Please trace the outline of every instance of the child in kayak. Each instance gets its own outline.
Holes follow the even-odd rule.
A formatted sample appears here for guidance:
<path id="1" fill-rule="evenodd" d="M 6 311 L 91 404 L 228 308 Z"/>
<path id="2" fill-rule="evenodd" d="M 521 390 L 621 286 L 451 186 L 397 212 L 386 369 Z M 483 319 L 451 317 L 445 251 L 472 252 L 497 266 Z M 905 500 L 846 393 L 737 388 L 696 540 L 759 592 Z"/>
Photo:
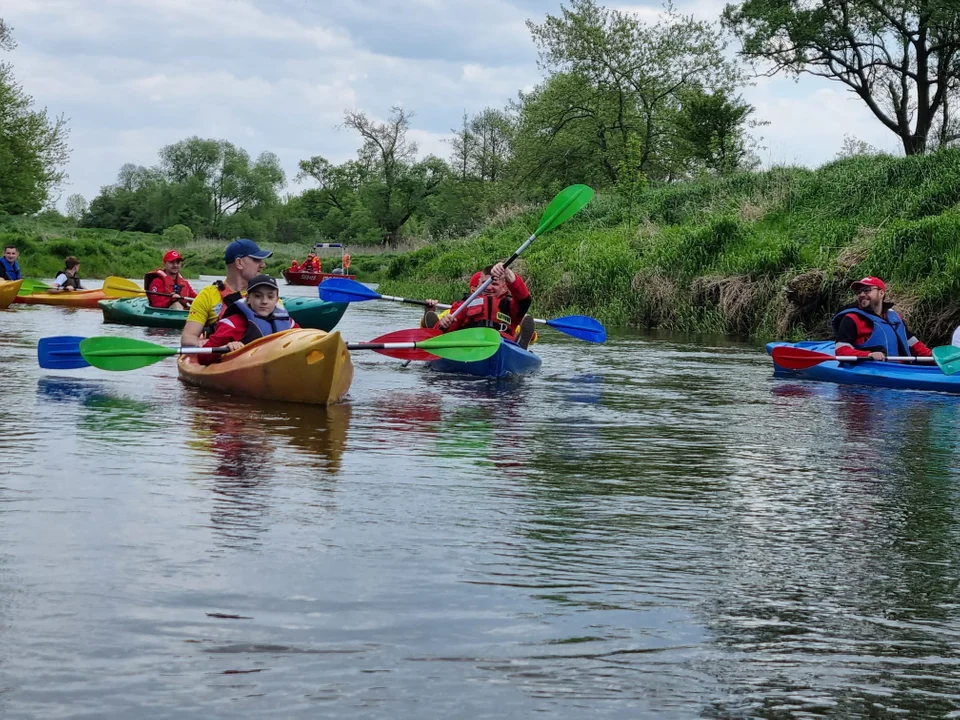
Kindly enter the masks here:
<path id="1" fill-rule="evenodd" d="M 471 293 L 489 277 L 494 278 L 482 294 L 475 299 L 455 319 L 452 314 L 462 305 L 463 301 L 453 303 L 450 312 L 438 317 L 435 312 L 437 301 L 432 299 L 426 301 L 427 305 L 421 325 L 426 328 L 438 328 L 444 333 L 472 327 L 492 327 L 507 339 L 516 341 L 525 350 L 534 338 L 535 330 L 533 317 L 527 314 L 532 301 L 529 291 L 521 277 L 500 262 L 472 275 L 470 283 Z"/>
<path id="2" fill-rule="evenodd" d="M 74 256 L 69 256 L 65 258 L 65 268 L 59 272 L 55 278 L 55 287 L 51 289 L 51 292 L 58 292 L 80 290 L 84 289 L 81 284 L 79 273 L 80 260 Z"/>
<path id="3" fill-rule="evenodd" d="M 282 306 L 278 306 L 279 290 L 276 281 L 268 275 L 260 274 L 248 283 L 246 299 L 234 302 L 217 324 L 214 332 L 203 346 L 208 347 L 228 346 L 231 351 L 238 350 L 248 343 L 261 337 L 299 327 Z M 218 361 L 222 356 L 218 355 L 198 355 L 197 359 L 202 365 Z"/>

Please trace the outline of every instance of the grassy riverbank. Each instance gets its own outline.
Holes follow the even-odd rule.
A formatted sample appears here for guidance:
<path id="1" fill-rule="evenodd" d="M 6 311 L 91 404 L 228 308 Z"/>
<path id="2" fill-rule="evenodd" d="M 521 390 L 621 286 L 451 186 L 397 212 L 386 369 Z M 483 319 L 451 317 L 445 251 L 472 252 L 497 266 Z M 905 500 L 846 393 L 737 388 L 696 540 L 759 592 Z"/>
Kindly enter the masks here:
<path id="1" fill-rule="evenodd" d="M 68 223 L 28 217 L 0 216 L 0 244 L 15 244 L 21 252 L 20 264 L 28 277 L 52 278 L 62 267 L 65 256 L 76 255 L 81 261 L 81 276 L 91 278 L 104 278 L 110 275 L 136 278 L 160 265 L 162 255 L 170 246 L 160 235 L 91 228 L 78 228 Z M 195 278 L 200 274 L 222 275 L 224 271 L 223 252 L 227 242 L 222 240 L 196 239 L 177 247 L 185 258 L 184 274 L 189 278 Z M 377 281 L 391 260 L 398 256 L 394 253 L 360 255 L 351 253 L 351 271 L 364 281 Z M 267 272 L 278 277 L 282 268 L 289 266 L 291 259 L 302 260 L 308 251 L 304 246 L 279 244 L 267 247 L 275 253 L 268 261 Z M 329 260 L 324 259 L 326 267 L 332 268 L 339 264 L 339 258 L 331 254 Z"/>
<path id="2" fill-rule="evenodd" d="M 960 150 L 948 150 L 924 157 L 902 158 L 860 156 L 833 162 L 818 169 L 782 168 L 650 189 L 632 206 L 613 195 L 599 196 L 575 218 L 535 242 L 518 262 L 535 296 L 534 310 L 542 317 L 577 311 L 595 316 L 609 323 L 770 337 L 827 336 L 829 317 L 850 298 L 849 282 L 870 273 L 887 279 L 891 297 L 919 334 L 932 342 L 942 342 L 960 321 Z M 460 298 L 470 273 L 498 258 L 506 258 L 537 224 L 540 208 L 494 222 L 474 237 L 434 245 L 393 259 L 385 274 L 381 291 L 412 297 Z"/>

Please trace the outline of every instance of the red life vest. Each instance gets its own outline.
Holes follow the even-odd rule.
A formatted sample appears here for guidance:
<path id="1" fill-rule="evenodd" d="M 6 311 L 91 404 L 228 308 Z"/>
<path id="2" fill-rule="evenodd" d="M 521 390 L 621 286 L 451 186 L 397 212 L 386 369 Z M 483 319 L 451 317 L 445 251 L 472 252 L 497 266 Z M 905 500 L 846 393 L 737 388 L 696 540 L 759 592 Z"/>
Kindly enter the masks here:
<path id="1" fill-rule="evenodd" d="M 144 288 L 149 290 L 150 286 L 156 279 L 160 279 L 163 283 L 164 288 L 163 292 L 171 294 L 178 294 L 184 297 L 196 297 L 193 289 L 182 275 L 178 275 L 176 279 L 167 273 L 162 269 L 157 269 L 144 275 Z M 148 300 L 152 298 L 148 293 Z"/>
<path id="2" fill-rule="evenodd" d="M 499 298 L 487 295 L 481 295 L 473 300 L 464 310 L 465 319 L 463 323 L 463 328 L 476 327 L 488 327 L 496 330 L 509 339 L 513 339 L 513 322 L 510 315 L 511 305 L 511 299 L 508 295 Z"/>

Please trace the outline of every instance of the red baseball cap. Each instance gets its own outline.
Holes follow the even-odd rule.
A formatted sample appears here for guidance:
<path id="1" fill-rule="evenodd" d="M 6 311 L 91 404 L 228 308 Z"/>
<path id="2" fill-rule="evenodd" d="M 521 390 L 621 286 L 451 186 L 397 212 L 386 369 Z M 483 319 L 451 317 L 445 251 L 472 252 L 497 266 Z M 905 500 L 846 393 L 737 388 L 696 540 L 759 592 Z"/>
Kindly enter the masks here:
<path id="1" fill-rule="evenodd" d="M 179 260 L 183 260 L 181 254 L 176 250 L 169 250 L 163 257 L 163 263 Z"/>
<path id="2" fill-rule="evenodd" d="M 876 287 L 885 292 L 886 288 L 885 283 L 880 278 L 873 276 L 867 276 L 851 284 L 851 289 L 856 289 L 859 287 Z"/>
<path id="3" fill-rule="evenodd" d="M 480 284 L 482 276 L 482 272 L 478 271 L 472 276 L 470 280 L 469 287 L 472 290 L 477 288 Z"/>

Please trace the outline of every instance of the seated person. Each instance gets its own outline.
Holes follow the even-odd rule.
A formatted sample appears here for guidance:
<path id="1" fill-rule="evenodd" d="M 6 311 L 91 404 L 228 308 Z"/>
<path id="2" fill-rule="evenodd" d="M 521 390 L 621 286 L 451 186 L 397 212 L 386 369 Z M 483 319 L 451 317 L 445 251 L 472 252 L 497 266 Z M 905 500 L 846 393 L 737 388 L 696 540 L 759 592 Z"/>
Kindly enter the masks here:
<path id="1" fill-rule="evenodd" d="M 868 357 L 872 360 L 883 361 L 889 356 L 908 356 L 929 357 L 933 352 L 909 330 L 900 316 L 892 308 L 892 303 L 885 302 L 886 284 L 878 277 L 868 276 L 850 285 L 856 295 L 856 301 L 842 309 L 832 320 L 836 340 L 835 347 L 836 355 Z"/>
<path id="2" fill-rule="evenodd" d="M 522 278 L 500 262 L 473 275 L 470 283 L 471 293 L 489 277 L 494 278 L 481 295 L 473 300 L 456 318 L 452 315 L 465 301 L 454 302 L 451 312 L 440 317 L 435 315 L 436 300 L 429 300 L 422 324 L 428 328 L 436 327 L 445 332 L 474 327 L 492 327 L 507 339 L 514 340 L 524 349 L 528 347 L 534 335 L 534 320 L 526 313 L 533 301 Z"/>
<path id="3" fill-rule="evenodd" d="M 255 339 L 286 330 L 300 327 L 282 306 L 278 306 L 279 292 L 277 282 L 270 275 L 261 274 L 252 279 L 248 284 L 246 298 L 233 303 L 218 322 L 213 333 L 202 347 L 214 347 L 227 346 L 232 351 L 238 350 Z M 201 364 L 216 362 L 223 356 L 217 355 L 200 355 L 196 357 Z"/>
<path id="4" fill-rule="evenodd" d="M 144 286 L 146 290 L 149 306 L 176 310 L 186 310 L 189 304 L 188 299 L 195 298 L 197 294 L 186 279 L 181 275 L 182 257 L 177 250 L 170 250 L 163 257 L 163 268 L 149 272 L 144 277 Z"/>
<path id="5" fill-rule="evenodd" d="M 80 290 L 84 289 L 81 284 L 79 273 L 79 269 L 80 261 L 74 256 L 69 256 L 65 258 L 65 268 L 59 272 L 55 279 L 55 287 L 50 290 L 56 292 Z"/>
<path id="6" fill-rule="evenodd" d="M 0 256 L 0 279 L 10 281 L 14 281 L 23 279 L 23 275 L 18 261 L 19 253 L 17 248 L 13 245 L 6 245 L 2 256 Z"/>

